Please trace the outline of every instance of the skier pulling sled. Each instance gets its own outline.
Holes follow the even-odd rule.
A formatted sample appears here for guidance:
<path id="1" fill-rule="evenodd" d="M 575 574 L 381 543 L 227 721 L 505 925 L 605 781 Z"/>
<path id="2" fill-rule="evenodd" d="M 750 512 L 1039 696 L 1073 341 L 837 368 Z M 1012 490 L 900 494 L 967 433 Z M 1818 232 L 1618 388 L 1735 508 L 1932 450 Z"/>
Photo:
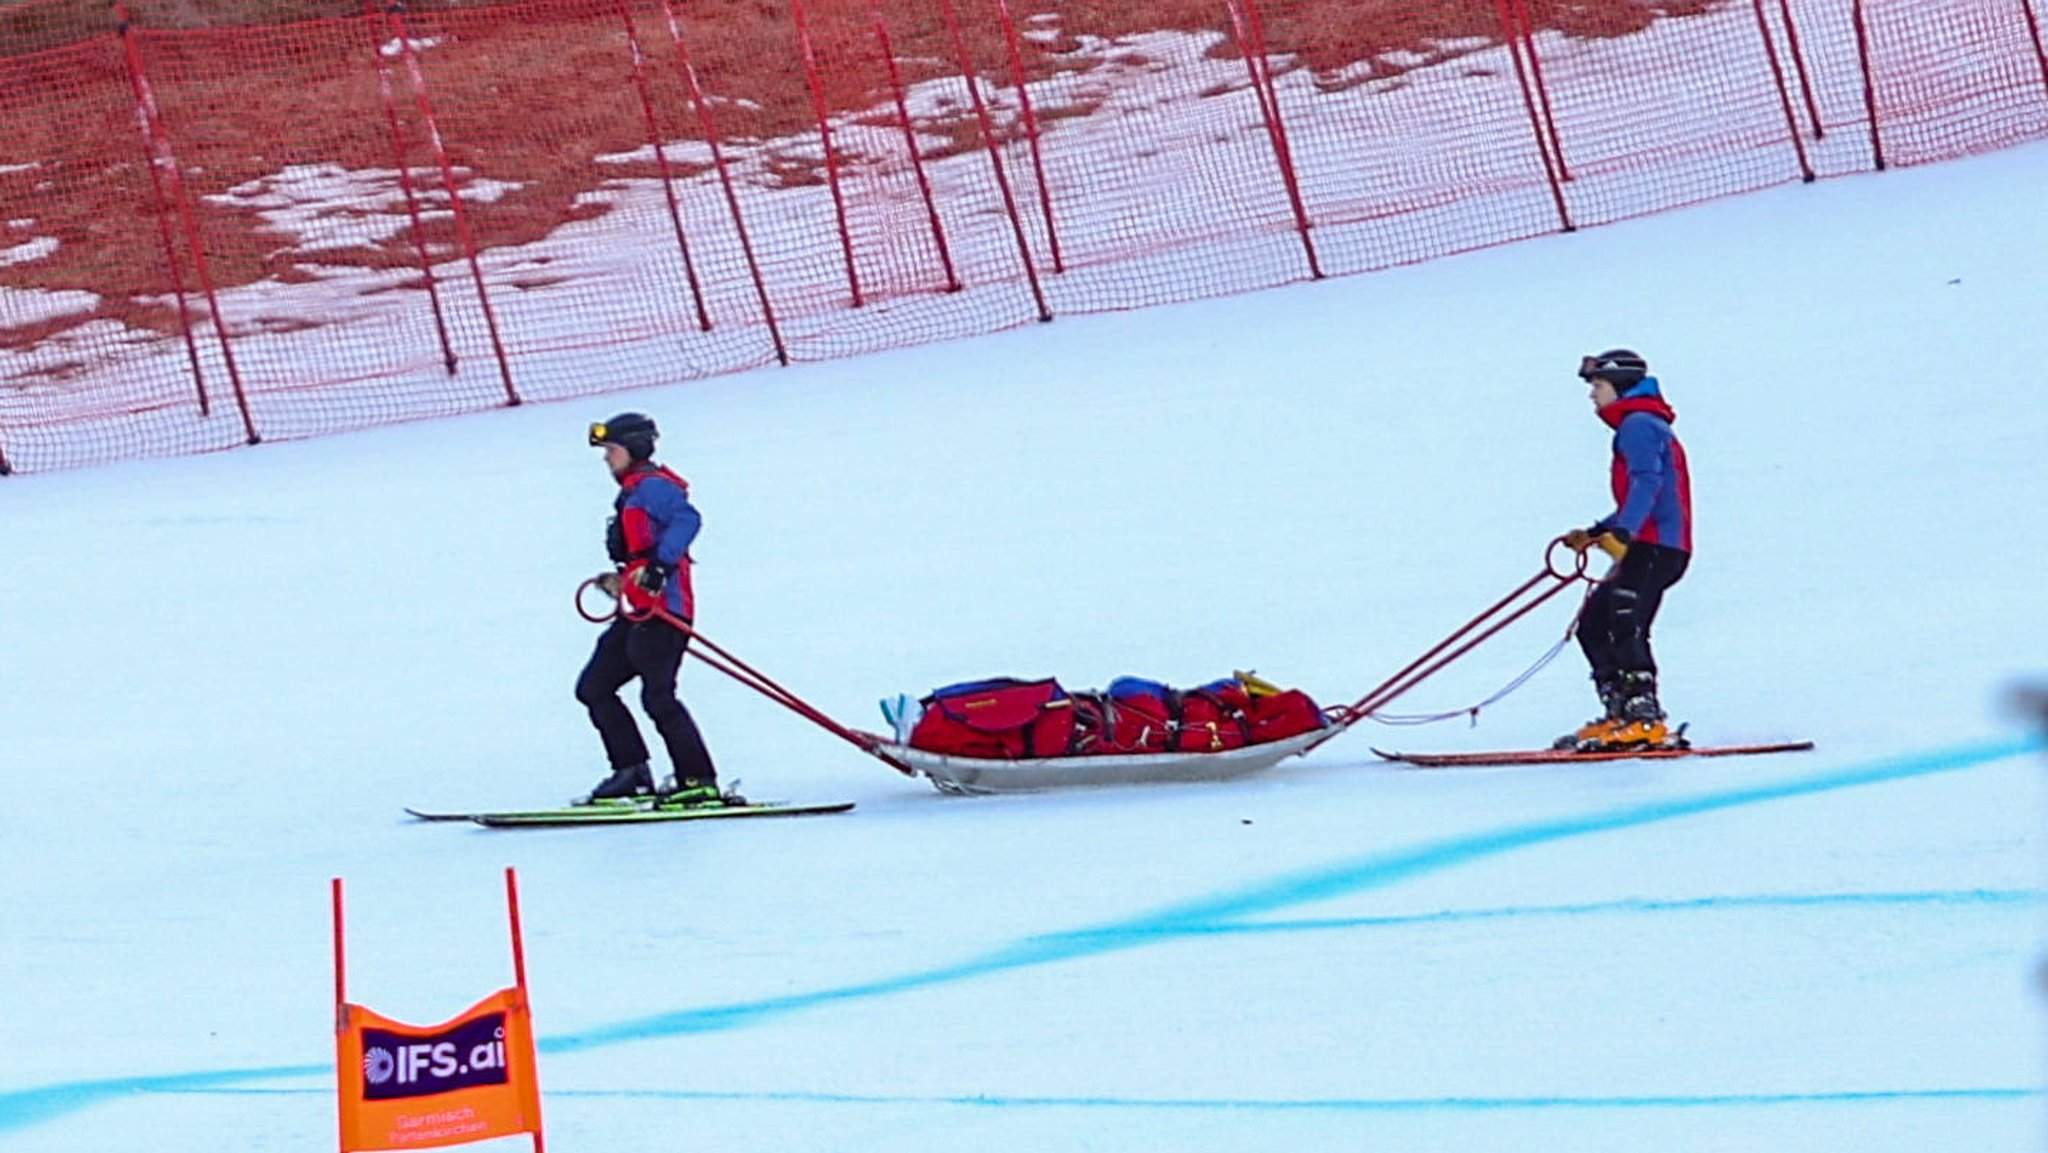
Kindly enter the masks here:
<path id="1" fill-rule="evenodd" d="M 1588 554 L 1563 536 L 1550 541 L 1540 570 L 1440 642 L 1355 701 L 1322 709 L 1299 690 L 1283 690 L 1246 672 L 1184 692 L 1129 677 L 1113 683 L 1104 693 L 1069 693 L 1052 680 L 997 679 L 944 688 L 928 695 L 914 713 L 903 698 L 883 706 L 894 732 L 886 737 L 843 725 L 657 605 L 627 610 L 660 618 L 690 637 L 688 654 L 905 774 L 924 778 L 942 792 L 964 795 L 1040 791 L 1084 786 L 1219 781 L 1255 774 L 1321 746 L 1366 719 L 1408 724 L 1474 715 L 1519 687 L 1570 644 L 1577 621 L 1541 659 L 1493 696 L 1475 706 L 1429 717 L 1392 717 L 1383 710 L 1427 679 L 1569 589 L 1601 583 L 1587 572 Z M 1810 749 L 1810 742 L 1697 749 L 1680 738 L 1664 746 L 1453 754 L 1374 753 L 1415 767 L 1607 760 L 1625 757 L 1719 756 Z M 578 590 L 578 608 L 592 620 L 606 619 L 582 609 L 584 593 L 601 586 L 593 579 Z"/>
<path id="2" fill-rule="evenodd" d="M 1214 781 L 1246 776 L 1311 751 L 1364 720 L 1413 724 L 1471 716 L 1518 688 L 1560 653 L 1576 633 L 1581 613 L 1552 649 L 1500 691 L 1476 706 L 1427 717 L 1392 717 L 1383 710 L 1418 685 L 1566 590 L 1585 584 L 1590 600 L 1606 582 L 1587 573 L 1588 551 L 1571 533 L 1551 540 L 1542 569 L 1402 669 L 1352 703 L 1321 709 L 1298 691 L 1282 690 L 1246 672 L 1182 693 L 1125 677 L 1103 693 L 1068 693 L 1053 681 L 996 680 L 951 686 L 926 696 L 914 712 L 904 697 L 883 705 L 897 738 L 871 750 L 951 794 L 983 794 L 1098 785 Z M 1684 740 L 1682 728 L 1654 744 L 1623 740 L 1568 749 L 1433 755 L 1373 752 L 1415 768 L 1766 753 L 1812 748 L 1811 742 L 1696 748 Z"/>
<path id="3" fill-rule="evenodd" d="M 909 776 L 922 776 L 944 793 L 973 794 L 1031 791 L 1078 786 L 1223 780 L 1258 772 L 1322 744 L 1348 728 L 1348 709 L 1322 710 L 1300 691 L 1279 689 L 1246 672 L 1184 693 L 1132 677 L 1112 685 L 1113 700 L 1105 693 L 1073 698 L 1052 682 L 991 681 L 944 691 L 947 706 L 976 720 L 937 751 L 910 743 L 914 720 L 897 740 L 845 726 L 699 632 L 694 626 L 657 605 L 619 606 L 621 614 L 662 620 L 690 638 L 687 654 Z M 590 590 L 611 591 L 595 577 L 577 590 L 578 611 L 593 622 L 611 619 L 584 606 Z M 1095 734 L 1086 743 L 1095 755 L 1074 755 L 1081 731 Z M 925 733 L 938 733 L 944 710 L 937 710 Z M 982 712 L 985 707 L 1005 711 L 1002 718 Z"/>
<path id="4" fill-rule="evenodd" d="M 897 737 L 876 750 L 949 794 L 985 794 L 1087 786 L 1227 780 L 1263 771 L 1293 756 L 1304 755 L 1381 711 L 1396 699 L 1568 588 L 1587 581 L 1586 556 L 1553 540 L 1543 569 L 1409 665 L 1352 703 L 1321 709 L 1299 690 L 1283 690 L 1246 672 L 1183 693 L 1152 682 L 1123 677 L 1101 693 L 1068 693 L 1054 681 L 994 680 L 940 688 L 912 708 L 905 697 L 883 705 Z M 1534 674 L 1532 668 L 1495 699 Z M 1475 713 L 1476 708 L 1430 720 Z"/>
<path id="5" fill-rule="evenodd" d="M 1420 767 L 1648 756 L 1723 755 L 1811 748 L 1810 742 L 1697 750 L 1663 722 L 1647 640 L 1657 600 L 1683 573 L 1690 546 L 1689 492 L 1682 450 L 1668 432 L 1671 415 L 1639 355 L 1619 349 L 1581 362 L 1600 417 L 1615 427 L 1614 514 L 1552 540 L 1540 571 L 1358 701 L 1323 710 L 1299 690 L 1284 690 L 1245 672 L 1183 692 L 1155 682 L 1123 677 L 1103 692 L 1070 694 L 1054 681 L 987 680 L 937 690 L 913 716 L 906 698 L 883 708 L 895 731 L 892 739 L 846 727 L 697 632 L 692 621 L 688 549 L 699 522 L 680 478 L 652 463 L 655 424 L 634 412 L 591 426 L 590 437 L 622 487 L 608 543 L 617 570 L 589 579 L 576 591 L 578 613 L 609 628 L 577 686 L 611 757 L 612 773 L 587 799 L 565 809 L 483 814 L 410 812 L 425 819 L 471 819 L 487 824 L 575 824 L 844 811 L 851 803 L 804 806 L 752 803 L 720 786 L 701 737 L 674 692 L 675 674 L 685 656 L 696 658 L 899 770 L 955 794 L 1031 791 L 1078 786 L 1211 781 L 1243 777 L 1313 750 L 1365 719 L 1402 723 L 1382 712 L 1391 702 L 1549 600 L 1582 582 L 1593 586 L 1566 636 L 1532 667 L 1481 705 L 1407 723 L 1471 715 L 1525 683 L 1579 632 L 1608 712 L 1550 750 L 1469 754 L 1377 754 Z M 655 787 L 645 748 L 615 691 L 635 676 L 677 769 L 674 785 Z M 1587 554 L 1595 546 L 1621 562 L 1601 581 L 1586 575 Z M 615 602 L 601 615 L 584 607 L 585 594 L 595 587 Z M 1565 568 L 1556 563 L 1560 547 L 1572 558 Z"/>
<path id="6" fill-rule="evenodd" d="M 1218 781 L 1248 776 L 1315 749 L 1366 719 L 1405 724 L 1472 716 L 1519 687 L 1570 644 L 1578 620 L 1544 656 L 1500 691 L 1476 706 L 1428 717 L 1393 717 L 1384 710 L 1424 681 L 1567 590 L 1601 583 L 1587 572 L 1588 553 L 1563 536 L 1550 541 L 1540 570 L 1426 652 L 1353 702 L 1320 709 L 1300 691 L 1283 690 L 1246 672 L 1184 692 L 1129 677 L 1113 683 L 1104 693 L 1068 693 L 1054 681 L 999 679 L 949 687 L 930 694 L 914 712 L 903 697 L 883 706 L 894 733 L 888 738 L 841 724 L 655 604 L 645 610 L 690 635 L 690 655 L 905 774 L 924 778 L 942 792 L 965 795 L 1038 791 L 1086 786 Z M 1451 754 L 1374 753 L 1413 767 L 1429 767 L 1608 760 L 1626 757 L 1720 756 L 1809 749 L 1811 742 L 1697 748 L 1678 737 L 1667 745 Z"/>
<path id="7" fill-rule="evenodd" d="M 1693 550 L 1691 483 L 1685 451 L 1672 431 L 1675 415 L 1641 354 L 1621 347 L 1582 358 L 1577 371 L 1598 418 L 1614 430 L 1610 470 L 1614 509 L 1585 528 L 1574 529 L 1551 541 L 1541 570 L 1427 653 L 1353 703 L 1324 710 L 1299 691 L 1282 689 L 1245 672 L 1187 691 L 1126 677 L 1101 692 L 1069 692 L 1053 680 L 1000 679 L 949 686 L 925 696 L 914 711 L 905 697 L 883 707 L 894 739 L 846 729 L 770 682 L 753 686 L 905 772 L 924 777 L 946 793 L 988 793 L 1100 785 L 1219 780 L 1249 775 L 1314 749 L 1366 718 L 1398 722 L 1383 712 L 1395 699 L 1568 588 L 1590 586 L 1564 638 L 1531 668 L 1481 705 L 1418 721 L 1472 715 L 1527 681 L 1576 636 L 1588 660 L 1604 713 L 1540 752 L 1382 756 L 1420 766 L 1767 751 L 1811 747 L 1806 743 L 1694 751 L 1682 726 L 1670 727 L 1660 701 L 1649 633 L 1663 597 L 1684 576 Z M 1598 552 L 1615 561 L 1604 578 L 1587 575 L 1588 555 Z M 691 638 L 695 631 L 657 604 L 652 611 Z"/>

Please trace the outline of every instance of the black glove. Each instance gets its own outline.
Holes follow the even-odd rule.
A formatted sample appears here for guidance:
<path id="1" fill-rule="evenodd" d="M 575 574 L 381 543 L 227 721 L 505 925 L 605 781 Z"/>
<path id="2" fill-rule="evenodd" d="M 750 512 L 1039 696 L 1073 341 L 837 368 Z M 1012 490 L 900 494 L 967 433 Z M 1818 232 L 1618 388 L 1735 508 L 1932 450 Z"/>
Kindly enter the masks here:
<path id="1" fill-rule="evenodd" d="M 641 588 L 651 594 L 659 593 L 673 571 L 672 567 L 654 559 L 649 559 L 633 570 L 634 579 Z"/>

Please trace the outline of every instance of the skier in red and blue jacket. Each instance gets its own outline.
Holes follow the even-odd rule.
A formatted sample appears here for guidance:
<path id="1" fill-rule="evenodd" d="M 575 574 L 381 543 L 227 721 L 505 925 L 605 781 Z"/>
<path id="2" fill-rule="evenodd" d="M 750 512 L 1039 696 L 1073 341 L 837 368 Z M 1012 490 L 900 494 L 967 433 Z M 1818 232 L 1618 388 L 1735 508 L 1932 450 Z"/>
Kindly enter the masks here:
<path id="1" fill-rule="evenodd" d="M 634 620 L 621 611 L 600 638 L 576 685 L 576 697 L 585 705 L 604 745 L 612 772 L 590 793 L 591 800 L 658 794 L 662 804 L 703 804 L 721 801 L 714 765 L 694 720 L 677 695 L 677 680 L 690 635 L 657 615 Z M 618 569 L 598 580 L 637 616 L 657 605 L 688 625 L 695 619 L 689 550 L 701 527 L 701 515 L 690 501 L 687 481 L 652 460 L 658 430 L 652 419 L 640 413 L 624 413 L 590 427 L 590 444 L 604 449 L 606 463 L 620 487 L 607 530 L 607 552 Z M 617 692 L 636 677 L 641 681 L 641 704 L 662 738 L 674 768 L 673 786 L 657 790 L 646 742 Z"/>
<path id="2" fill-rule="evenodd" d="M 1675 743 L 1658 698 L 1657 668 L 1650 646 L 1651 627 L 1666 591 L 1684 577 L 1693 549 L 1691 483 L 1685 450 L 1672 431 L 1675 415 L 1642 356 L 1628 349 L 1615 349 L 1582 359 L 1579 375 L 1587 383 L 1597 415 L 1614 430 L 1611 482 L 1616 509 L 1590 526 L 1565 533 L 1565 543 L 1582 552 L 1596 545 L 1619 561 L 1586 600 L 1577 622 L 1577 634 L 1603 707 L 1603 715 L 1556 742 L 1560 748 L 1591 750 L 1662 746 Z"/>

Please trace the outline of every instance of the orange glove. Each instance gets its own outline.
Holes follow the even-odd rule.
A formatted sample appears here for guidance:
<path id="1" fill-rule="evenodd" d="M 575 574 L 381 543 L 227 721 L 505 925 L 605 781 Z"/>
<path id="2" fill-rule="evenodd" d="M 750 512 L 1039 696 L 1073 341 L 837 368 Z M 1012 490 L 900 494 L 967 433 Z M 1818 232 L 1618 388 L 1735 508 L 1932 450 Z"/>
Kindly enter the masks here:
<path id="1" fill-rule="evenodd" d="M 1591 529 L 1574 529 L 1563 534 L 1561 541 L 1576 552 L 1583 554 L 1588 548 L 1597 547 L 1614 559 L 1619 560 L 1626 554 L 1631 535 L 1617 527 L 1596 532 Z"/>

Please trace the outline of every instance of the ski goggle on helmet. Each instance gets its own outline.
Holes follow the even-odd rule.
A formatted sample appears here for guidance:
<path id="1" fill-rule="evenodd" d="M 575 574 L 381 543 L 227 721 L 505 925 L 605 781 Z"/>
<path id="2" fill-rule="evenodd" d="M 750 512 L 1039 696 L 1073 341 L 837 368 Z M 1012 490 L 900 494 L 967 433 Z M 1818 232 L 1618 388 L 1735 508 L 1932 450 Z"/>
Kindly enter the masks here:
<path id="1" fill-rule="evenodd" d="M 1577 374 L 1584 381 L 1604 380 L 1619 388 L 1626 388 L 1641 382 L 1647 376 L 1647 363 L 1641 355 L 1629 349 L 1616 349 L 1583 357 Z"/>
<path id="2" fill-rule="evenodd" d="M 608 420 L 592 423 L 587 431 L 590 446 L 599 447 L 608 444 L 618 444 L 636 459 L 646 459 L 651 456 L 659 433 L 654 421 L 644 414 L 630 412 L 617 415 Z"/>

